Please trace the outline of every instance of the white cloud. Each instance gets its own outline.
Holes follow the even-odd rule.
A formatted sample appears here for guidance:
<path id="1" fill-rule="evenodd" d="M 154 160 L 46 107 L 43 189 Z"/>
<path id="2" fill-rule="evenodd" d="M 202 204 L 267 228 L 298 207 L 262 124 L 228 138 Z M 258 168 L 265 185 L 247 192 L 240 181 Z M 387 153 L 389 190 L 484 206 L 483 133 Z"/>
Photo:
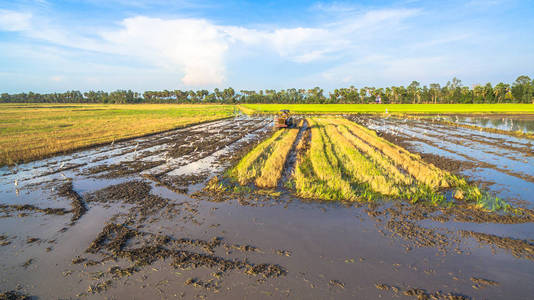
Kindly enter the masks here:
<path id="1" fill-rule="evenodd" d="M 31 14 L 18 12 L 14 11 L 0 9 L 0 31 L 21 31 L 30 29 L 30 24 L 32 16 Z"/>
<path id="2" fill-rule="evenodd" d="M 210 86 L 223 84 L 226 79 L 226 60 L 236 52 L 243 53 L 235 50 L 249 49 L 248 54 L 260 58 L 265 53 L 278 55 L 282 59 L 303 64 L 324 60 L 343 59 L 350 63 L 359 59 L 357 49 L 364 47 L 368 40 L 390 36 L 392 32 L 398 29 L 401 22 L 418 14 L 420 10 L 412 9 L 383 9 L 367 11 L 363 13 L 352 11 L 333 22 L 312 27 L 275 28 L 261 29 L 233 26 L 217 25 L 205 19 L 191 18 L 165 19 L 140 16 L 125 19 L 120 22 L 117 28 L 96 30 L 89 28 L 85 30 L 71 30 L 55 25 L 45 18 L 40 18 L 32 23 L 31 15 L 21 13 L 0 11 L 11 18 L 0 22 L 0 28 L 8 28 L 13 31 L 19 31 L 32 38 L 49 42 L 56 45 L 96 52 L 130 57 L 176 74 L 183 74 L 181 81 L 188 86 Z M 344 74 L 341 78 L 351 78 L 350 74 Z"/>
<path id="3" fill-rule="evenodd" d="M 164 68 L 173 69 L 177 67 L 185 74 L 181 80 L 185 85 L 202 85 L 219 84 L 223 82 L 225 73 L 224 56 L 228 48 L 228 44 L 218 27 L 203 19 L 187 19 L 165 20 L 156 18 L 140 17 L 124 19 L 121 30 L 104 32 L 102 36 L 112 50 L 126 55 L 135 56 Z"/>
<path id="4" fill-rule="evenodd" d="M 221 26 L 220 29 L 226 33 L 230 40 L 248 47 L 259 47 L 263 49 L 269 49 L 282 57 L 295 62 L 308 62 L 322 58 L 327 51 L 327 43 L 334 43 L 328 40 L 333 36 L 331 32 L 322 28 L 305 28 L 301 27 L 293 28 L 284 28 L 262 31 L 240 27 L 233 27 Z"/>

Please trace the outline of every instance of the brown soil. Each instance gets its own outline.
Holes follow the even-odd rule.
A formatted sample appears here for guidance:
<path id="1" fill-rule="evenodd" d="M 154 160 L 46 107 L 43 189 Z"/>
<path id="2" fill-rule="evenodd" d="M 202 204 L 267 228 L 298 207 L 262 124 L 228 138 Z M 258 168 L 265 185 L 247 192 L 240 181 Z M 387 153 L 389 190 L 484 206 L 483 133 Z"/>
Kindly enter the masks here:
<path id="1" fill-rule="evenodd" d="M 90 194 L 86 195 L 86 202 L 101 202 L 103 203 L 120 201 L 131 204 L 138 203 L 144 200 L 150 193 L 151 187 L 147 182 L 138 180 L 136 180 L 110 186 Z"/>
<path id="2" fill-rule="evenodd" d="M 290 151 L 288 154 L 286 161 L 284 165 L 283 172 L 279 185 L 279 188 L 283 187 L 284 183 L 287 183 L 290 179 L 291 175 L 293 174 L 294 170 L 298 157 L 299 152 L 298 152 L 297 148 L 302 138 L 308 138 L 309 132 L 308 128 L 308 124 L 306 120 L 304 120 Z M 301 122 L 300 119 L 293 121 L 297 124 Z"/>
<path id="3" fill-rule="evenodd" d="M 534 260 L 534 244 L 528 241 L 524 240 L 516 239 L 508 237 L 500 237 L 495 235 L 470 231 L 462 230 L 458 232 L 464 238 L 472 238 L 478 241 L 479 243 L 487 245 L 494 248 L 499 248 L 511 252 L 512 255 L 518 258 L 532 260 Z"/>
<path id="4" fill-rule="evenodd" d="M 97 178 L 116 178 L 128 176 L 138 174 L 143 171 L 164 164 L 165 162 L 164 160 L 154 161 L 144 161 L 136 160 L 134 161 L 125 161 L 117 164 L 107 165 L 101 165 L 86 169 L 80 174 L 85 175 L 92 175 Z"/>
<path id="5" fill-rule="evenodd" d="M 187 194 L 189 185 L 192 185 L 202 183 L 211 175 L 205 171 L 204 173 L 192 174 L 179 176 L 163 175 L 143 174 L 143 177 L 155 182 L 158 186 L 162 186 L 176 193 L 183 194 Z"/>
<path id="6" fill-rule="evenodd" d="M 369 204 L 367 210 L 368 215 L 375 219 L 384 230 L 378 229 L 382 234 L 391 236 L 393 238 L 400 238 L 405 244 L 407 252 L 413 248 L 423 247 L 436 249 L 443 254 L 451 252 L 461 253 L 460 246 L 466 238 L 473 238 L 483 245 L 488 245 L 494 249 L 499 248 L 509 251 L 516 257 L 530 260 L 534 260 L 534 244 L 528 241 L 470 231 L 460 230 L 456 232 L 448 230 L 427 228 L 417 223 L 422 220 L 431 220 L 439 222 L 446 222 L 453 218 L 458 222 L 515 224 L 529 222 L 534 222 L 531 215 L 501 215 L 497 213 L 487 212 L 470 208 L 455 207 L 451 208 L 442 208 L 428 205 L 397 202 L 388 207 L 381 205 Z"/>
<path id="7" fill-rule="evenodd" d="M 214 249 L 222 245 L 221 238 L 214 238 L 210 241 L 185 239 L 174 239 L 170 236 L 141 232 L 120 224 L 111 223 L 107 225 L 86 250 L 87 253 L 98 254 L 105 258 L 120 259 L 126 259 L 133 264 L 128 268 L 112 268 L 107 271 L 115 279 L 139 271 L 142 266 L 149 265 L 159 260 L 171 259 L 170 265 L 176 268 L 185 269 L 194 269 L 202 267 L 211 268 L 223 273 L 233 270 L 239 270 L 246 274 L 255 276 L 260 275 L 266 278 L 278 277 L 286 274 L 286 270 L 281 266 L 270 264 L 254 264 L 244 261 L 227 259 L 214 255 Z M 184 246 L 203 249 L 209 254 L 182 249 Z M 72 263 L 80 263 L 85 262 L 86 258 L 76 257 Z M 255 249 L 251 246 L 238 246 L 236 248 Z M 141 245 L 136 248 L 132 245 Z M 92 289 L 97 291 L 100 289 Z"/>
<path id="8" fill-rule="evenodd" d="M 0 300 L 28 300 L 32 298 L 28 296 L 23 294 L 16 291 L 8 291 L 6 292 L 0 292 Z"/>
<path id="9" fill-rule="evenodd" d="M 87 210 L 83 201 L 82 197 L 75 191 L 73 189 L 72 181 L 70 181 L 60 186 L 58 190 L 57 195 L 71 199 L 72 213 L 73 214 L 71 220 L 72 223 L 76 222 Z"/>
<path id="10" fill-rule="evenodd" d="M 157 186 L 162 186 L 176 193 L 181 194 L 187 194 L 189 188 L 185 187 L 178 187 L 173 184 L 171 180 L 165 179 L 161 175 L 143 174 L 143 177 L 155 182 Z"/>
<path id="11" fill-rule="evenodd" d="M 375 287 L 380 290 L 389 291 L 393 292 L 397 297 L 400 295 L 408 296 L 424 300 L 437 300 L 441 299 L 446 300 L 464 300 L 471 299 L 471 297 L 463 295 L 452 293 L 444 293 L 440 291 L 433 292 L 429 292 L 423 289 L 417 288 L 410 288 L 403 289 L 392 285 L 381 283 L 376 283 Z"/>
<path id="12" fill-rule="evenodd" d="M 476 285 L 472 286 L 476 289 L 483 288 L 489 286 L 498 286 L 499 284 L 498 282 L 491 280 L 481 278 L 471 277 L 470 280 Z"/>
<path id="13" fill-rule="evenodd" d="M 6 235 L 0 235 L 0 246 L 6 246 L 12 243 L 8 240 L 8 236 Z"/>
<path id="14" fill-rule="evenodd" d="M 0 204 L 0 212 L 4 213 L 6 215 L 4 216 L 9 216 L 10 212 L 19 211 L 25 211 L 38 212 L 50 215 L 63 215 L 67 213 L 69 213 L 70 212 L 62 208 L 40 208 L 30 204 L 18 205 L 15 204 L 11 205 Z M 20 215 L 23 216 L 25 215 Z"/>

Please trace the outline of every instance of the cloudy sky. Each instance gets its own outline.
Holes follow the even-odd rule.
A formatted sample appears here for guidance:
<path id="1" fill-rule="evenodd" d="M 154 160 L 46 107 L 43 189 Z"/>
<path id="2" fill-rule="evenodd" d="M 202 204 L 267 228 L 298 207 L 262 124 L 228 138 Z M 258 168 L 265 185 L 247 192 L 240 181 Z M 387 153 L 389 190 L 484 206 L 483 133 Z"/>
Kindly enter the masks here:
<path id="1" fill-rule="evenodd" d="M 328 90 L 338 87 L 408 85 L 413 79 L 425 84 L 436 82 L 443 84 L 455 76 L 463 80 L 464 84 L 511 82 L 519 75 L 534 76 L 534 0 L 419 1 L 415 0 L 384 1 L 376 0 L 347 2 L 198 0 L 80 0 L 76 1 L 30 0 L 0 0 L 0 92 L 87 90 L 102 90 L 131 89 L 136 91 L 170 89 L 194 89 L 232 86 L 236 89 L 269 89 L 322 87 Z"/>

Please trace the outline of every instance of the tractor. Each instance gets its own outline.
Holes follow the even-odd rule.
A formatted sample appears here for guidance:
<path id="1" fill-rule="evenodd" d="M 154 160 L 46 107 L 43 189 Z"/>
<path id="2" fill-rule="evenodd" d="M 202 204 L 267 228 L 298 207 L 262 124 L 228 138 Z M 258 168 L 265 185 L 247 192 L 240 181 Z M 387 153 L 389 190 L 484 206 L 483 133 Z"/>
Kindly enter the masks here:
<path id="1" fill-rule="evenodd" d="M 290 116 L 290 114 L 289 110 L 280 110 L 280 112 L 275 119 L 275 128 L 284 128 L 291 127 L 294 125 L 293 122 L 293 117 Z"/>

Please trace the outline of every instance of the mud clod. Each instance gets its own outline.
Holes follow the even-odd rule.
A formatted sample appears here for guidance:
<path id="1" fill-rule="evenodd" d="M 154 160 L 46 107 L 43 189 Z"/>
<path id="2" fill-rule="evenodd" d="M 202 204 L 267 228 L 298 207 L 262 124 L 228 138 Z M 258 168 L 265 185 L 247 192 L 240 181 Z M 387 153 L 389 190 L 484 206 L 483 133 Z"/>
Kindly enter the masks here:
<path id="1" fill-rule="evenodd" d="M 165 160 L 153 161 L 144 161 L 136 160 L 134 161 L 125 161 L 117 164 L 105 165 L 101 165 L 84 170 L 83 175 L 93 175 L 93 177 L 110 179 L 114 178 L 125 177 L 131 175 L 138 174 L 143 171 L 149 169 L 156 167 L 165 163 Z"/>
<path id="2" fill-rule="evenodd" d="M 212 280 L 204 281 L 200 280 L 196 278 L 190 278 L 185 281 L 185 285 L 189 285 L 193 286 L 197 288 L 210 289 L 216 288 L 218 285 L 217 283 Z"/>
<path id="3" fill-rule="evenodd" d="M 1 292 L 0 295 L 0 300 L 28 300 L 32 298 L 28 296 L 23 294 L 16 291 L 9 291 L 5 292 Z"/>
<path id="4" fill-rule="evenodd" d="M 86 252 L 95 254 L 104 249 L 111 251 L 115 255 L 119 253 L 129 239 L 137 234 L 137 232 L 126 227 L 122 225 L 114 224 L 113 223 L 105 226 L 101 233 L 99 234 L 86 251 Z"/>
<path id="5" fill-rule="evenodd" d="M 80 257 L 80 256 L 75 257 L 77 258 L 72 259 L 72 264 L 79 264 L 84 262 L 88 260 L 85 258 Z"/>
<path id="6" fill-rule="evenodd" d="M 404 296 L 410 296 L 422 300 L 442 300 L 440 299 L 447 300 L 466 300 L 471 299 L 470 297 L 453 293 L 444 293 L 440 291 L 435 291 L 437 292 L 430 293 L 423 289 L 415 288 L 409 288 L 403 291 Z"/>
<path id="7" fill-rule="evenodd" d="M 73 185 L 71 181 L 70 181 L 59 187 L 57 195 L 65 197 L 71 199 L 72 213 L 71 222 L 76 222 L 87 210 L 84 203 L 82 198 L 77 192 L 73 190 Z"/>
<path id="8" fill-rule="evenodd" d="M 416 247 L 431 247 L 436 248 L 445 253 L 446 248 L 449 244 L 447 236 L 443 234 L 436 232 L 435 230 L 426 228 L 419 225 L 414 222 L 405 220 L 401 221 L 391 220 L 387 222 L 386 228 L 390 230 L 394 236 L 398 236 L 408 241 Z"/>
<path id="9" fill-rule="evenodd" d="M 22 267 L 26 268 L 30 266 L 33 262 L 34 260 L 31 258 L 29 259 L 25 262 L 22 264 Z"/>
<path id="10" fill-rule="evenodd" d="M 470 280 L 477 285 L 478 288 L 481 288 L 489 286 L 498 286 L 499 284 L 498 282 L 491 280 L 481 278 L 471 277 Z"/>
<path id="11" fill-rule="evenodd" d="M 166 176 L 166 177 L 154 175 L 152 174 L 144 174 L 143 177 L 155 182 L 158 186 L 162 186 L 176 193 L 181 194 L 187 194 L 189 188 L 185 187 L 179 187 L 174 180 L 170 179 L 168 179 L 172 177 Z M 184 186 L 183 184 L 177 184 L 180 185 Z"/>
<path id="12" fill-rule="evenodd" d="M 70 212 L 62 208 L 40 208 L 33 205 L 28 204 L 20 205 L 10 205 L 0 204 L 0 211 L 6 214 L 9 214 L 9 212 L 14 211 L 27 211 L 38 212 L 43 213 L 49 215 L 63 215 Z"/>
<path id="13" fill-rule="evenodd" d="M 26 243 L 29 244 L 39 241 L 41 240 L 38 238 L 33 237 L 29 237 L 26 239 Z"/>
<path id="14" fill-rule="evenodd" d="M 461 230 L 460 235 L 465 238 L 473 238 L 479 242 L 488 245 L 492 247 L 496 247 L 511 252 L 514 257 L 525 259 L 534 260 L 534 244 L 531 243 L 525 240 L 515 239 L 507 237 L 501 237 L 494 235 L 482 233 L 471 231 Z"/>
<path id="15" fill-rule="evenodd" d="M 345 284 L 338 280 L 330 280 L 329 282 L 329 286 L 344 289 L 345 285 Z"/>
<path id="16" fill-rule="evenodd" d="M 86 197 L 88 202 L 103 202 L 101 203 L 120 201 L 127 203 L 133 204 L 138 203 L 146 198 L 149 194 L 151 190 L 151 186 L 147 182 L 138 180 L 137 180 L 127 182 L 110 186 L 90 194 Z"/>
<path id="17" fill-rule="evenodd" d="M 97 294 L 107 290 L 112 285 L 112 281 L 110 280 L 106 280 L 106 281 L 94 284 L 89 286 L 87 290 L 87 293 L 92 294 Z"/>
<path id="18" fill-rule="evenodd" d="M 277 255 L 281 256 L 285 256 L 290 257 L 291 255 L 291 251 L 285 250 L 277 250 L 275 251 Z"/>
<path id="19" fill-rule="evenodd" d="M 125 276 L 130 276 L 136 272 L 139 271 L 139 268 L 135 267 L 136 266 L 126 268 L 122 268 L 118 266 L 113 266 L 115 267 L 111 267 L 108 269 L 108 273 L 110 273 L 114 279 L 119 279 Z"/>
<path id="20" fill-rule="evenodd" d="M 110 273 L 115 274 L 133 273 L 137 271 L 137 267 L 149 265 L 158 260 L 172 259 L 171 266 L 182 269 L 195 269 L 201 267 L 205 267 L 215 269 L 220 272 L 224 272 L 232 270 L 242 270 L 245 274 L 254 275 L 260 275 L 266 278 L 278 277 L 286 274 L 285 269 L 277 265 L 269 264 L 252 264 L 245 261 L 233 260 L 226 259 L 213 255 L 213 249 L 221 245 L 221 238 L 214 238 L 210 241 L 183 239 L 175 240 L 168 236 L 150 234 L 137 231 L 129 228 L 124 225 L 111 223 L 105 226 L 101 232 L 86 251 L 89 253 L 99 254 L 113 258 L 126 258 L 135 265 L 125 269 L 110 269 Z M 184 246 L 197 247 L 207 251 L 211 254 L 205 254 L 181 249 L 179 248 Z M 135 239 L 138 243 L 142 241 L 145 245 L 140 247 L 132 248 Z"/>

